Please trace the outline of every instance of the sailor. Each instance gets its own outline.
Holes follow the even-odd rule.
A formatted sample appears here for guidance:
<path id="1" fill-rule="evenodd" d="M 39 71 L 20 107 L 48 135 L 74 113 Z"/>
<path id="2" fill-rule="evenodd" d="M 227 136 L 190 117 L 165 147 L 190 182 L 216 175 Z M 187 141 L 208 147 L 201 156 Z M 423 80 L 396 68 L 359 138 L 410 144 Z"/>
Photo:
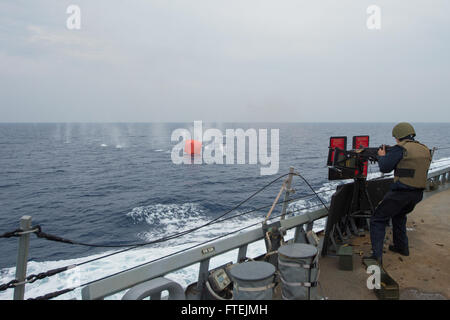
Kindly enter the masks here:
<path id="1" fill-rule="evenodd" d="M 397 144 L 387 152 L 384 145 L 378 151 L 378 163 L 381 172 L 386 173 L 390 172 L 394 169 L 394 183 L 390 185 L 390 189 L 376 208 L 370 220 L 370 233 L 372 248 L 372 256 L 368 257 L 377 260 L 379 264 L 382 264 L 383 247 L 385 236 L 385 228 L 391 218 L 392 219 L 393 243 L 389 246 L 389 250 L 405 256 L 409 255 L 408 239 L 406 229 L 407 216 L 422 199 L 424 190 L 426 186 L 427 176 L 428 171 L 431 161 L 431 152 L 428 147 L 414 139 L 416 134 L 412 124 L 403 122 L 396 125 L 392 131 L 392 135 L 396 140 Z"/>

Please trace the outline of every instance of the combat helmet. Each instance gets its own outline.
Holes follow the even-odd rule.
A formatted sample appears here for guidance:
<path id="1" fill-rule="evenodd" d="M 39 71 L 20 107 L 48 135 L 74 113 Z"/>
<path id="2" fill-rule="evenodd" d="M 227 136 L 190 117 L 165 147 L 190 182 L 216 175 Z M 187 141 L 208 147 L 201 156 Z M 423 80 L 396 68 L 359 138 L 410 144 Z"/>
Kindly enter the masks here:
<path id="1" fill-rule="evenodd" d="M 392 136 L 398 139 L 401 139 L 411 135 L 413 138 L 416 134 L 415 131 L 413 127 L 410 123 L 404 122 L 400 122 L 402 123 L 398 123 L 393 129 L 392 132 Z"/>

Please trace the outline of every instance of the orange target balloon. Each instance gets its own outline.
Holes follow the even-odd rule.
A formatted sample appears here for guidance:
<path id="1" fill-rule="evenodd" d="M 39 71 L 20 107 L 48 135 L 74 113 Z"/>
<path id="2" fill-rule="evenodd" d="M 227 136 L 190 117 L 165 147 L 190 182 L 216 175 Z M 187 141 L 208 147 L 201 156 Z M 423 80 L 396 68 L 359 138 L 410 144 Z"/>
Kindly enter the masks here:
<path id="1" fill-rule="evenodd" d="M 187 140 L 185 144 L 184 152 L 190 155 L 197 154 L 201 154 L 202 144 L 200 141 L 194 140 Z"/>

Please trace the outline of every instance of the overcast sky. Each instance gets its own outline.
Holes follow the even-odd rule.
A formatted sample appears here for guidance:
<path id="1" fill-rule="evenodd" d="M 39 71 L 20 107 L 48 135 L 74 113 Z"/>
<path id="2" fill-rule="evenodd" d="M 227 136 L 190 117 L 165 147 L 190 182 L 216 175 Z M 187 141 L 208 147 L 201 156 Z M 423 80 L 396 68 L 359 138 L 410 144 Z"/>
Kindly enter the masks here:
<path id="1" fill-rule="evenodd" d="M 422 0 L 418 1 L 380 0 L 325 1 L 311 0 L 75 0 L 68 1 L 18 0 L 9 1 L 0 0 L 0 122 L 128 122 L 191 121 L 195 120 L 234 122 L 264 121 L 317 122 L 335 121 L 394 122 L 400 121 L 423 122 L 449 122 L 450 116 L 450 0 Z M 66 26 L 67 8 L 72 3 L 81 8 L 81 30 L 69 30 Z M 369 30 L 366 25 L 368 6 L 374 4 L 381 8 L 381 30 Z"/>

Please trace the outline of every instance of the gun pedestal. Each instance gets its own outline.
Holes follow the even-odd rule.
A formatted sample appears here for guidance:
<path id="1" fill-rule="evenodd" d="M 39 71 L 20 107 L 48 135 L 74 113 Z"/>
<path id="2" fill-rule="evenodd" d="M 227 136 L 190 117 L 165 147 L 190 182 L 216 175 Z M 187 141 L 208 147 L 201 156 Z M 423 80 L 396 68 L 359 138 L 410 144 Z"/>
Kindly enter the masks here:
<path id="1" fill-rule="evenodd" d="M 347 216 L 354 234 L 360 235 L 359 228 L 362 228 L 361 223 L 358 223 L 359 221 L 364 220 L 366 224 L 368 229 L 370 228 L 370 223 L 369 221 L 371 216 L 374 212 L 374 207 L 369 194 L 367 186 L 367 179 L 364 177 L 360 178 L 355 178 L 354 181 L 352 201 L 351 202 L 349 212 Z M 369 207 L 362 205 L 364 200 L 368 202 Z"/>
<path id="2" fill-rule="evenodd" d="M 361 236 L 361 229 L 370 229 L 370 217 L 375 213 L 374 205 L 381 201 L 388 189 L 390 182 L 388 179 L 376 180 L 367 181 L 368 167 L 369 163 L 373 163 L 378 161 L 378 152 L 379 148 L 369 148 L 369 136 L 354 136 L 352 145 L 353 149 L 347 151 L 347 137 L 343 136 L 330 137 L 330 142 L 327 163 L 329 180 L 343 180 L 352 179 L 353 183 L 344 184 L 337 187 L 336 191 L 331 200 L 326 227 L 324 243 L 322 254 L 325 255 L 329 249 L 337 249 L 339 243 L 344 244 L 354 235 Z M 386 146 L 386 151 L 392 147 Z"/>

